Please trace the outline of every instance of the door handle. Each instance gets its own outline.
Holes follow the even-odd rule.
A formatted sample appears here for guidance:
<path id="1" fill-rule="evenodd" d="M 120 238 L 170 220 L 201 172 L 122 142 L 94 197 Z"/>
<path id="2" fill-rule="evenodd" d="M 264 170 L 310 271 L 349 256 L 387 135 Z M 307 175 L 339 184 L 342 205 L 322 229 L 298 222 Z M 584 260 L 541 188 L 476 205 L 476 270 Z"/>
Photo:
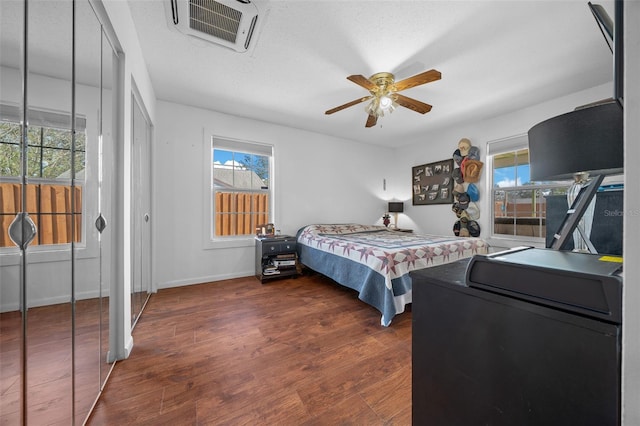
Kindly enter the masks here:
<path id="1" fill-rule="evenodd" d="M 144 215 L 144 220 L 145 222 L 149 222 L 150 217 L 148 213 Z"/>
<path id="2" fill-rule="evenodd" d="M 35 224 L 26 211 L 17 214 L 8 229 L 9 236 L 16 246 L 18 246 L 21 250 L 25 250 L 35 237 L 37 233 L 37 229 Z"/>
<path id="3" fill-rule="evenodd" d="M 102 233 L 104 229 L 105 229 L 107 225 L 107 221 L 106 220 L 102 214 L 100 214 L 96 220 L 95 223 L 95 225 L 99 233 Z"/>

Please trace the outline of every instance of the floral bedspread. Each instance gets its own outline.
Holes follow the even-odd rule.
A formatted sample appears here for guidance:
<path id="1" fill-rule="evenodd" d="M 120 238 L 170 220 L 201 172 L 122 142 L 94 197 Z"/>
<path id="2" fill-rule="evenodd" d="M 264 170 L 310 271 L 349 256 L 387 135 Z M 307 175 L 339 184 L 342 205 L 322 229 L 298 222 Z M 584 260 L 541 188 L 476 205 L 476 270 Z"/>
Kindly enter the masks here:
<path id="1" fill-rule="evenodd" d="M 313 269 L 326 275 L 344 285 L 359 291 L 360 298 L 379 309 L 383 314 L 382 323 L 387 326 L 395 314 L 403 311 L 405 303 L 411 303 L 411 280 L 408 274 L 411 271 L 451 262 L 478 254 L 488 253 L 488 245 L 483 239 L 413 234 L 391 230 L 382 226 L 351 224 L 317 224 L 304 227 L 298 231 L 297 238 L 301 262 Z"/>

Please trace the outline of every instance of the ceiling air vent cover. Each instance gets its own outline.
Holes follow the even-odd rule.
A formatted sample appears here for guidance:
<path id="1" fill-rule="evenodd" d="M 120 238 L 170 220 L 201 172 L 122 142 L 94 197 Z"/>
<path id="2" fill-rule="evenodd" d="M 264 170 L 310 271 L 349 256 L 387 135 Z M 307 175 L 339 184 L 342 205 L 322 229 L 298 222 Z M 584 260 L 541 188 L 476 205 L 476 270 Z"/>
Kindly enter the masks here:
<path id="1" fill-rule="evenodd" d="M 258 8 L 249 1 L 231 0 L 170 0 L 171 8 L 170 24 L 183 33 L 214 43 L 219 44 L 239 52 L 246 52 L 252 44 L 252 37 L 255 32 L 258 18 Z"/>

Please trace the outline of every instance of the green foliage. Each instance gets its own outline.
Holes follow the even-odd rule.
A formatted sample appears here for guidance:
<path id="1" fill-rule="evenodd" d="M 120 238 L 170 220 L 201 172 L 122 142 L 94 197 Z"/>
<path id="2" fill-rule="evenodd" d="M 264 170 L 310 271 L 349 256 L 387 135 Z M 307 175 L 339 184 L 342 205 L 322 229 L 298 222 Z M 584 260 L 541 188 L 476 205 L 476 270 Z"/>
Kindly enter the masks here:
<path id="1" fill-rule="evenodd" d="M 54 179 L 64 177 L 68 178 L 71 174 L 72 153 L 71 149 L 73 141 L 72 134 L 70 130 L 57 129 L 34 126 L 29 126 L 27 133 L 27 176 Z M 21 154 L 20 149 L 21 133 L 20 124 L 0 121 L 0 176 L 21 176 Z M 86 135 L 83 131 L 76 134 L 75 143 L 75 169 L 76 175 L 85 168 L 85 157 Z"/>
<path id="2" fill-rule="evenodd" d="M 18 176 L 20 173 L 20 152 L 19 148 L 20 138 L 20 126 L 13 123 L 0 122 L 0 176 Z"/>
<path id="3" fill-rule="evenodd" d="M 245 154 L 242 163 L 247 169 L 252 171 L 256 173 L 262 180 L 266 184 L 264 185 L 268 187 L 270 183 L 269 180 L 269 157 L 265 156 L 255 155 L 249 154 Z"/>

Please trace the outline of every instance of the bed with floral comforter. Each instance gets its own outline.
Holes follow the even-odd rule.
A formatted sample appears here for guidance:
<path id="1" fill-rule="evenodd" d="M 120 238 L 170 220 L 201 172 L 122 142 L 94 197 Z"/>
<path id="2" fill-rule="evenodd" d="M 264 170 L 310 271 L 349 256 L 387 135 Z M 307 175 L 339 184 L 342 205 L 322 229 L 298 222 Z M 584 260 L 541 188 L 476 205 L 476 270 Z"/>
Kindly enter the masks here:
<path id="1" fill-rule="evenodd" d="M 447 263 L 478 254 L 487 254 L 489 245 L 483 240 L 478 238 L 452 237 L 416 234 L 396 231 L 380 226 L 352 224 L 315 224 L 303 227 L 297 233 L 297 244 L 300 262 L 311 269 L 320 273 L 347 287 L 357 291 L 361 300 L 375 307 L 382 313 L 381 324 L 388 327 L 395 315 L 404 312 L 405 306 L 412 301 L 412 285 L 409 273 L 411 271 Z"/>

